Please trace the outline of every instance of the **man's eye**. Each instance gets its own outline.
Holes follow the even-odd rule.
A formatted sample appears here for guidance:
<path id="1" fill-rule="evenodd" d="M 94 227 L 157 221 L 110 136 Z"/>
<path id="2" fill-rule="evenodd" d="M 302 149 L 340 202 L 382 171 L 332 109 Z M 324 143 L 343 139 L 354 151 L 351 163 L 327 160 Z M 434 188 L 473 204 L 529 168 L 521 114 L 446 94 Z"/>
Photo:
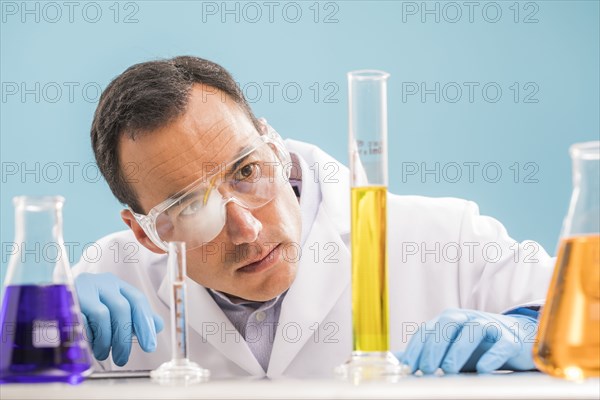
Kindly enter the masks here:
<path id="1" fill-rule="evenodd" d="M 251 163 L 245 165 L 238 170 L 234 175 L 234 179 L 238 181 L 253 181 L 259 178 L 260 169 L 257 163 Z"/>
<path id="2" fill-rule="evenodd" d="M 200 200 L 196 200 L 187 205 L 179 214 L 179 216 L 186 217 L 192 216 L 197 214 L 201 209 L 202 207 L 202 203 Z"/>

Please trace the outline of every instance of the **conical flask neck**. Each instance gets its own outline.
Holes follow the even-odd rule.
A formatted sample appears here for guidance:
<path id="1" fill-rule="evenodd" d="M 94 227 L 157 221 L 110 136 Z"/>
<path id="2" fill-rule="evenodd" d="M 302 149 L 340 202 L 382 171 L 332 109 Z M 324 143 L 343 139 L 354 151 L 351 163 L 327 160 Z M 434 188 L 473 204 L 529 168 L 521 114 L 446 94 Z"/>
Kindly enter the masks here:
<path id="1" fill-rule="evenodd" d="M 596 195 L 599 199 L 600 193 L 598 190 L 600 179 L 600 162 L 597 160 L 573 157 L 572 163 L 573 169 L 573 188 L 582 191 L 590 192 L 590 195 Z"/>
<path id="2" fill-rule="evenodd" d="M 69 267 L 62 231 L 62 207 L 65 200 L 61 197 L 36 197 L 20 196 L 13 199 L 15 210 L 15 234 L 14 241 L 10 245 L 10 256 L 5 285 L 18 284 L 57 284 L 70 283 L 66 275 Z"/>
<path id="3" fill-rule="evenodd" d="M 36 201 L 29 198 L 15 200 L 15 237 L 16 241 L 26 241 L 44 243 L 58 242 L 63 240 L 62 229 L 62 202 L 48 200 L 44 202 Z"/>
<path id="4" fill-rule="evenodd" d="M 572 161 L 573 173 L 572 177 L 573 181 L 573 190 L 570 203 L 569 211 L 564 223 L 562 236 L 570 236 L 600 234 L 600 142 L 588 142 L 573 145 L 570 150 Z"/>

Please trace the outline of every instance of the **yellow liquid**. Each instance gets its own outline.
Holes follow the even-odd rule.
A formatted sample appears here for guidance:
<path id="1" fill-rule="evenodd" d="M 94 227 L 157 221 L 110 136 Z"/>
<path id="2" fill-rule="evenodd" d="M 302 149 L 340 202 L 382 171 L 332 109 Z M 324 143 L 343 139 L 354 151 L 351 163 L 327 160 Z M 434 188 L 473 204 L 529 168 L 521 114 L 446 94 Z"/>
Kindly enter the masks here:
<path id="1" fill-rule="evenodd" d="M 562 241 L 560 245 L 556 265 L 544 309 L 543 308 L 538 335 L 534 348 L 534 362 L 539 369 L 553 376 L 570 379 L 577 379 L 600 376 L 600 235 L 571 237 Z"/>
<path id="2" fill-rule="evenodd" d="M 389 350 L 388 278 L 387 274 L 386 199 L 387 188 L 383 186 L 359 187 L 351 189 L 351 230 L 352 274 L 352 299 L 354 351 L 380 352 Z"/>

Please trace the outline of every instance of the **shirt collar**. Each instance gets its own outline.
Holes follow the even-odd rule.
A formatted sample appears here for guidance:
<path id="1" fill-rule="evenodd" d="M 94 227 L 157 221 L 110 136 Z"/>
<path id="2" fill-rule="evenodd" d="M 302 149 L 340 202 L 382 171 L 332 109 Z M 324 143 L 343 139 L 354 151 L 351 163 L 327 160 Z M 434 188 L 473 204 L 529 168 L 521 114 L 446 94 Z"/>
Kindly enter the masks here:
<path id="1" fill-rule="evenodd" d="M 283 296 L 287 292 L 285 292 L 270 300 L 264 302 L 254 301 L 247 300 L 238 298 L 232 298 L 228 295 L 222 292 L 218 291 L 208 288 L 208 291 L 219 306 L 226 306 L 231 309 L 240 309 L 251 308 L 256 310 L 261 309 L 267 309 L 278 303 Z"/>

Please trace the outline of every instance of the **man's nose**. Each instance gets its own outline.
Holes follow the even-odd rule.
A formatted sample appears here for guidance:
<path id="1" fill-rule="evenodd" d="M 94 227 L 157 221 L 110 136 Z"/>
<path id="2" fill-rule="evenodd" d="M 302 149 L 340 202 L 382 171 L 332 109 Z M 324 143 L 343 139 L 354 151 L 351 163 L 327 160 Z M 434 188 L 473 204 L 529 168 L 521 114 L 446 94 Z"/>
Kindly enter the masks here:
<path id="1" fill-rule="evenodd" d="M 238 245 L 246 243 L 251 243 L 257 240 L 259 234 L 262 229 L 262 223 L 252 215 L 251 211 L 234 202 L 229 202 L 227 205 L 227 218 L 226 227 L 229 237 L 235 245 Z"/>

